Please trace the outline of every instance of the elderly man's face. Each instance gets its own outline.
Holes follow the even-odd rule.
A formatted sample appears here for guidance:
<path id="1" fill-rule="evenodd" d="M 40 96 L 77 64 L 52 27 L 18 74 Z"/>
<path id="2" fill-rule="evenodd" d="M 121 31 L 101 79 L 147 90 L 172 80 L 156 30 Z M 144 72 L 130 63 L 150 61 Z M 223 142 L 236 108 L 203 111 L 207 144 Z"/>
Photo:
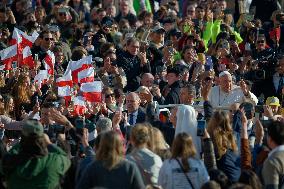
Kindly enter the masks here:
<path id="1" fill-rule="evenodd" d="M 126 104 L 128 112 L 128 113 L 132 113 L 136 111 L 137 110 L 138 110 L 140 104 L 140 100 L 138 95 L 134 93 L 130 93 L 126 98 Z"/>
<path id="2" fill-rule="evenodd" d="M 228 75 L 223 75 L 225 76 L 220 77 L 220 84 L 221 90 L 227 93 L 229 93 L 232 89 L 232 77 Z"/>
<path id="3" fill-rule="evenodd" d="M 194 99 L 194 95 L 189 93 L 187 88 L 181 88 L 180 92 L 180 96 L 181 104 L 192 104 Z"/>
<path id="4" fill-rule="evenodd" d="M 154 82 L 154 78 L 153 75 L 147 74 L 143 76 L 141 81 L 141 85 L 146 87 L 151 88 Z"/>

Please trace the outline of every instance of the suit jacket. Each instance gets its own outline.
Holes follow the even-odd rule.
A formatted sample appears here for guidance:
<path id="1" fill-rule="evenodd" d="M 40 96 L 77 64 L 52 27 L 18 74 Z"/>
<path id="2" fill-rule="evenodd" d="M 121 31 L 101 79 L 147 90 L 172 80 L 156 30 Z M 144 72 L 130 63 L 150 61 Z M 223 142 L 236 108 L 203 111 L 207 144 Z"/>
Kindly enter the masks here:
<path id="1" fill-rule="evenodd" d="M 122 132 L 126 139 L 129 139 L 129 135 L 130 137 L 131 130 L 135 124 L 140 123 L 142 123 L 146 121 L 146 115 L 144 111 L 140 108 L 139 107 L 136 121 L 137 122 L 133 125 L 129 125 L 125 126 L 124 123 L 120 124 L 120 128 Z"/>
<path id="2" fill-rule="evenodd" d="M 170 86 L 168 87 L 170 87 L 170 91 L 167 95 L 166 97 L 165 95 L 165 101 L 164 103 L 165 105 L 170 104 L 179 104 L 180 102 L 179 94 L 180 92 L 180 83 L 181 82 L 177 81 Z"/>
<path id="3" fill-rule="evenodd" d="M 277 92 L 278 89 L 275 88 L 273 80 L 273 77 L 271 77 L 266 80 L 253 83 L 252 91 L 256 96 L 260 96 L 263 93 L 265 100 L 269 97 L 274 96 L 279 98 L 280 102 L 282 101 L 282 94 Z"/>

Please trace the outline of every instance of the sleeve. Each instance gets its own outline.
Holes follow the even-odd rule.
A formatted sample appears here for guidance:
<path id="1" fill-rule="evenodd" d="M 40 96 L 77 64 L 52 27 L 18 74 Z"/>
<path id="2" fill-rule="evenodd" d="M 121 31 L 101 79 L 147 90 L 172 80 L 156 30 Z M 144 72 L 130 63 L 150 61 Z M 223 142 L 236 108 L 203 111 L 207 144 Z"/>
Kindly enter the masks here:
<path id="1" fill-rule="evenodd" d="M 92 170 L 93 172 L 92 168 L 93 166 L 91 165 L 93 164 L 89 165 L 85 171 L 84 170 L 83 174 L 77 183 L 75 189 L 88 189 L 93 187 L 92 185 L 92 181 L 94 180 L 91 176 Z"/>
<path id="2" fill-rule="evenodd" d="M 204 101 L 203 105 L 204 109 L 204 116 L 206 121 L 208 122 L 212 116 L 214 111 L 213 108 L 212 103 L 211 105 L 210 101 Z"/>
<path id="3" fill-rule="evenodd" d="M 213 22 L 207 22 L 206 25 L 205 30 L 204 30 L 202 38 L 204 42 L 205 47 L 207 47 L 208 43 L 210 40 L 212 36 L 212 32 Z"/>
<path id="4" fill-rule="evenodd" d="M 259 104 L 258 103 L 258 100 L 256 96 L 251 92 L 248 93 L 250 94 L 246 97 L 245 95 L 243 101 L 247 101 L 255 105 Z"/>
<path id="5" fill-rule="evenodd" d="M 12 119 L 9 117 L 5 116 L 1 116 L 1 121 L 4 125 L 4 128 L 8 130 L 22 130 L 22 122 L 20 121 L 16 121 Z"/>
<path id="6" fill-rule="evenodd" d="M 233 33 L 236 39 L 237 44 L 240 44 L 243 40 L 241 36 L 238 32 L 234 31 Z"/>
<path id="7" fill-rule="evenodd" d="M 215 20 L 213 24 L 212 31 L 212 41 L 214 45 L 216 42 L 217 36 L 220 32 L 220 30 L 221 20 Z"/>
<path id="8" fill-rule="evenodd" d="M 241 168 L 244 169 L 252 169 L 252 163 L 251 165 L 252 159 L 252 158 L 249 148 L 249 143 L 248 139 L 246 139 L 242 138 L 241 141 Z"/>
<path id="9" fill-rule="evenodd" d="M 202 185 L 210 180 L 207 170 L 205 167 L 204 163 L 200 160 L 201 164 L 200 176 L 201 180 L 200 178 L 201 184 Z"/>
<path id="10" fill-rule="evenodd" d="M 131 163 L 133 167 L 133 171 L 132 184 L 131 182 L 132 187 L 130 188 L 140 189 L 144 189 L 145 187 L 143 179 L 141 174 L 137 166 L 135 165 L 137 164 Z"/>
<path id="11" fill-rule="evenodd" d="M 170 188 L 170 185 L 171 179 L 169 175 L 169 170 L 167 168 L 169 167 L 169 163 L 168 161 L 170 160 L 166 160 L 163 164 L 159 172 L 158 183 L 158 185 L 163 186 L 161 187 L 165 189 Z"/>
<path id="12" fill-rule="evenodd" d="M 262 175 L 264 182 L 265 188 L 268 189 L 278 189 L 279 181 L 279 177 L 281 173 L 280 172 L 279 168 L 280 166 L 276 159 L 274 159 L 270 158 L 265 161 L 263 166 Z"/>
<path id="13" fill-rule="evenodd" d="M 208 139 L 203 140 L 203 147 L 204 157 L 204 161 L 205 167 L 208 169 L 206 170 L 215 169 L 217 168 L 216 162 L 216 158 L 215 156 L 213 143 L 211 139 L 210 138 Z"/>

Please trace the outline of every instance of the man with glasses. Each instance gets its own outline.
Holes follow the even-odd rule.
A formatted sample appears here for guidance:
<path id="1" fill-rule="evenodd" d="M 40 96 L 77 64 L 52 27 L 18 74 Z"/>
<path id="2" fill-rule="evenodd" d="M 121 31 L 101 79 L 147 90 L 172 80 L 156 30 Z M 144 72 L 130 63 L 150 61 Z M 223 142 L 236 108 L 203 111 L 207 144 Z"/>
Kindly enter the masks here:
<path id="1" fill-rule="evenodd" d="M 99 53 L 101 47 L 103 43 L 104 43 L 108 42 L 113 43 L 114 41 L 111 35 L 112 29 L 114 22 L 115 21 L 111 18 L 107 16 L 106 16 L 104 17 L 103 17 L 101 22 L 101 26 L 98 32 L 94 35 L 93 39 L 93 43 L 92 43 L 95 48 L 94 51 L 95 53 Z"/>
<path id="2" fill-rule="evenodd" d="M 40 62 L 37 63 L 38 65 L 40 63 L 39 68 L 40 70 L 44 70 L 45 69 L 45 65 L 43 64 L 43 60 L 46 56 L 48 51 L 52 49 L 54 44 L 54 40 L 53 36 L 51 32 L 47 30 L 45 30 L 41 32 L 38 39 L 39 39 L 38 47 L 36 44 L 38 43 L 34 43 L 34 45 L 31 50 L 32 53 L 35 60 L 35 56 L 37 55 Z"/>

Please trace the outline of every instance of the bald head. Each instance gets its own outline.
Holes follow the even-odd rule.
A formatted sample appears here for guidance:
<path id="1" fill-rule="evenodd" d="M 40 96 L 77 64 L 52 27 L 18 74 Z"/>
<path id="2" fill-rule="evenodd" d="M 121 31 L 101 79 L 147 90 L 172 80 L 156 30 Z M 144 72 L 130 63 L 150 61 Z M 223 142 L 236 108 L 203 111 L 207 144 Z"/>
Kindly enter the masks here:
<path id="1" fill-rule="evenodd" d="M 141 86 L 145 86 L 146 87 L 151 88 L 154 82 L 154 76 L 150 73 L 144 73 L 142 76 L 141 82 Z"/>

